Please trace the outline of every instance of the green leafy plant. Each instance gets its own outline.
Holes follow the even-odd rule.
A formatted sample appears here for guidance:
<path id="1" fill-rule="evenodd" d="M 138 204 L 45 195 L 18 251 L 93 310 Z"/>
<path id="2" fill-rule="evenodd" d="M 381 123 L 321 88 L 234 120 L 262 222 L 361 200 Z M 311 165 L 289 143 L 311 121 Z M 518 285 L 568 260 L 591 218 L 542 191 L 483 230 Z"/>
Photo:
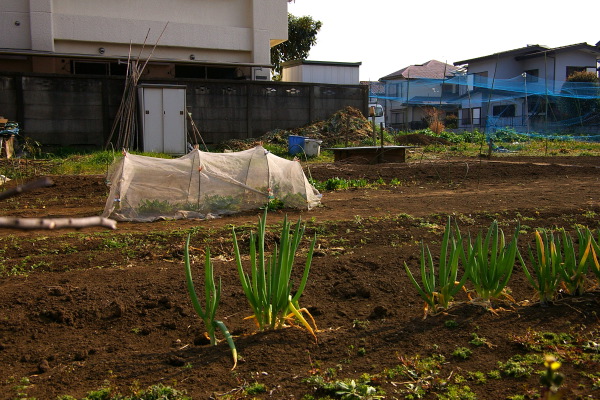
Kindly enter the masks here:
<path id="1" fill-rule="evenodd" d="M 477 384 L 481 385 L 486 383 L 487 382 L 487 378 L 485 373 L 480 371 L 468 371 L 467 374 L 467 379 L 473 381 Z"/>
<path id="2" fill-rule="evenodd" d="M 266 386 L 263 384 L 256 382 L 254 383 L 249 385 L 243 390 L 249 395 L 253 395 L 262 393 L 266 392 Z"/>
<path id="3" fill-rule="evenodd" d="M 422 358 L 418 355 L 411 357 L 399 356 L 400 364 L 393 368 L 385 370 L 385 374 L 389 379 L 402 380 L 402 382 L 399 386 L 399 392 L 407 399 L 419 399 L 424 397 L 433 390 L 441 380 L 441 373 L 442 367 L 445 362 L 445 357 L 440 354 L 432 354 L 430 357 Z"/>
<path id="4" fill-rule="evenodd" d="M 138 207 L 138 212 L 141 214 L 172 213 L 171 212 L 175 211 L 176 207 L 172 204 L 165 200 L 163 201 L 155 199 L 151 200 L 150 199 L 146 199 L 141 201 Z"/>
<path id="5" fill-rule="evenodd" d="M 210 250 L 207 248 L 205 256 L 205 263 L 204 286 L 206 309 L 202 308 L 196 293 L 193 281 L 190 263 L 189 250 L 190 234 L 187 238 L 184 250 L 184 261 L 187 285 L 188 292 L 190 296 L 194 310 L 203 321 L 209 337 L 211 345 L 217 345 L 217 340 L 215 334 L 217 328 L 221 330 L 227 341 L 232 353 L 234 364 L 232 369 L 236 367 L 237 363 L 237 351 L 231 335 L 223 322 L 215 319 L 217 307 L 220 300 L 221 290 L 221 282 L 216 286 L 214 280 L 213 266 L 210 257 Z"/>
<path id="6" fill-rule="evenodd" d="M 351 188 L 355 188 L 364 187 L 368 186 L 368 183 L 366 179 L 358 179 L 350 180 L 337 177 L 327 179 L 322 185 L 322 188 L 326 190 L 343 190 Z"/>
<path id="7" fill-rule="evenodd" d="M 487 376 L 491 379 L 493 379 L 498 380 L 502 378 L 502 374 L 501 371 L 496 369 L 497 370 L 492 370 L 487 373 Z"/>
<path id="8" fill-rule="evenodd" d="M 444 326 L 451 329 L 459 326 L 458 322 L 454 321 L 456 320 L 450 319 L 452 320 L 448 320 L 444 321 Z"/>
<path id="9" fill-rule="evenodd" d="M 353 328 L 358 329 L 366 329 L 369 327 L 370 321 L 368 320 L 364 320 L 355 319 L 352 323 Z"/>
<path id="10" fill-rule="evenodd" d="M 336 382 L 336 386 L 335 395 L 344 400 L 354 400 L 381 399 L 385 397 L 377 394 L 377 389 L 367 383 L 361 382 L 357 382 L 352 379 L 352 380 Z"/>
<path id="11" fill-rule="evenodd" d="M 332 397 L 347 400 L 374 400 L 384 398 L 383 392 L 372 385 L 371 379 L 368 374 L 364 374 L 358 379 L 348 379 L 332 381 L 327 379 L 320 375 L 312 376 L 303 381 L 310 384 L 317 390 L 329 396 L 324 398 L 330 399 Z M 307 398 L 316 398 L 309 395 Z"/>
<path id="12" fill-rule="evenodd" d="M 535 234 L 536 248 L 536 253 L 534 254 L 530 245 L 529 250 L 529 257 L 535 276 L 530 273 L 522 257 L 520 259 L 526 278 L 535 289 L 542 305 L 547 305 L 554 299 L 561 281 L 562 274 L 561 270 L 564 266 L 560 246 L 560 239 L 556 239 L 554 235 L 550 232 L 536 230 Z M 557 247 L 556 241 L 559 242 Z"/>
<path id="13" fill-rule="evenodd" d="M 463 347 L 458 347 L 452 352 L 452 356 L 458 358 L 465 360 L 469 358 L 472 354 L 472 352 L 469 348 Z"/>
<path id="14" fill-rule="evenodd" d="M 443 393 L 437 394 L 437 399 L 442 400 L 476 400 L 477 398 L 476 394 L 472 391 L 468 385 L 460 384 L 449 384 L 446 389 Z"/>
<path id="15" fill-rule="evenodd" d="M 186 391 L 181 391 L 171 387 L 158 384 L 149 387 L 143 390 L 136 390 L 133 394 L 125 396 L 108 387 L 97 390 L 90 391 L 82 400 L 191 400 L 191 397 L 187 396 Z M 74 396 L 64 395 L 58 397 L 58 400 L 77 400 Z"/>
<path id="16" fill-rule="evenodd" d="M 494 347 L 494 345 L 487 339 L 483 337 L 481 337 L 476 333 L 471 333 L 471 339 L 469 342 L 471 345 L 479 347 L 484 345 L 490 348 Z"/>
<path id="17" fill-rule="evenodd" d="M 281 199 L 283 207 L 292 208 L 298 208 L 302 209 L 307 207 L 307 199 L 305 195 L 301 193 L 288 193 Z"/>
<path id="18" fill-rule="evenodd" d="M 284 202 L 280 199 L 276 198 L 271 198 L 273 199 L 269 199 L 269 200 L 265 206 L 265 208 L 269 211 L 274 211 L 279 210 L 284 208 L 285 206 Z"/>
<path id="19" fill-rule="evenodd" d="M 467 274 L 476 294 L 485 304 L 489 304 L 490 300 L 497 299 L 503 296 L 507 296 L 505 290 L 512 273 L 518 252 L 517 246 L 519 227 L 516 230 L 511 242 L 507 244 L 503 231 L 498 227 L 498 223 L 495 219 L 489 228 L 485 238 L 480 231 L 473 244 L 470 238 L 467 243 L 467 251 L 461 253 L 466 274 Z"/>
<path id="20" fill-rule="evenodd" d="M 221 212 L 230 211 L 238 211 L 241 203 L 241 199 L 233 196 L 209 195 L 205 195 L 204 201 L 202 205 L 202 209 L 208 212 L 213 212 L 217 211 Z"/>
<path id="21" fill-rule="evenodd" d="M 458 291 L 462 289 L 469 276 L 465 273 L 460 281 L 457 280 L 459 259 L 462 251 L 462 238 L 459 230 L 456 225 L 453 229 L 450 217 L 446 225 L 442 240 L 441 248 L 437 270 L 431 253 L 428 246 L 421 244 L 420 268 L 422 286 L 418 283 L 405 262 L 404 264 L 407 275 L 421 297 L 425 302 L 425 317 L 429 313 L 435 313 L 443 309 L 447 309 L 451 301 Z"/>
<path id="22" fill-rule="evenodd" d="M 508 376 L 518 378 L 525 377 L 529 377 L 533 372 L 533 364 L 539 364 L 542 360 L 542 356 L 535 354 L 528 354 L 524 356 L 520 355 L 516 355 L 512 357 L 505 362 L 497 362 L 498 368 L 504 376 Z"/>
<path id="23" fill-rule="evenodd" d="M 305 288 L 307 282 L 316 240 L 315 234 L 309 248 L 302 277 L 294 295 L 292 295 L 293 284 L 291 278 L 295 257 L 306 227 L 302 225 L 300 219 L 291 233 L 291 225 L 285 216 L 283 223 L 279 246 L 275 245 L 272 255 L 267 259 L 265 244 L 267 212 L 266 208 L 263 216 L 259 218 L 257 234 L 250 232 L 250 275 L 246 274 L 244 270 L 235 229 L 232 229 L 234 248 L 239 276 L 245 294 L 254 313 L 253 317 L 258 325 L 259 330 L 280 328 L 293 316 L 317 339 L 313 329 L 307 322 L 300 312 L 305 311 L 299 307 L 299 300 Z"/>

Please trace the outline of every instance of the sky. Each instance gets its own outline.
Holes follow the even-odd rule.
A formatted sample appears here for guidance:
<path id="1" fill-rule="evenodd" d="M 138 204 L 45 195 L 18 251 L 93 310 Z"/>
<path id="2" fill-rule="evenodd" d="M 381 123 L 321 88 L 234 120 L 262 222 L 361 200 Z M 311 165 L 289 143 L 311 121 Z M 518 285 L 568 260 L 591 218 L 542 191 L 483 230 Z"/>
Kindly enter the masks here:
<path id="1" fill-rule="evenodd" d="M 568 2 L 555 2 L 532 0 L 505 0 L 501 1 L 471 0 L 453 1 L 430 0 L 295 0 L 288 4 L 288 12 L 296 16 L 310 16 L 324 24 L 317 36 L 317 43 L 310 52 L 307 60 L 318 61 L 360 62 L 360 81 L 375 80 L 412 64 L 421 64 L 433 59 L 451 64 L 455 62 L 535 44 L 556 47 L 585 42 L 593 46 L 600 41 L 600 2 L 596 0 L 580 0 Z"/>

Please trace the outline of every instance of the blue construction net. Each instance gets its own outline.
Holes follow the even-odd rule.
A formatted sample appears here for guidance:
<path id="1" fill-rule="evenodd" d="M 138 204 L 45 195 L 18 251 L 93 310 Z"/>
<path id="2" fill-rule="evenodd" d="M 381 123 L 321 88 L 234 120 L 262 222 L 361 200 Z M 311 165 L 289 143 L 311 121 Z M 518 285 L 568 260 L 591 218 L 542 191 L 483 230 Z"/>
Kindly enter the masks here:
<path id="1" fill-rule="evenodd" d="M 413 110 L 437 109 L 442 110 L 446 116 L 453 114 L 457 130 L 470 130 L 477 129 L 488 134 L 501 129 L 509 129 L 534 137 L 564 137 L 583 140 L 600 140 L 600 84 L 596 82 L 576 82 L 551 80 L 541 77 L 524 74 L 505 79 L 469 74 L 465 74 L 446 79 L 429 79 L 423 78 L 404 80 L 391 80 L 382 82 L 385 86 L 385 93 L 370 93 L 370 98 L 385 106 L 388 111 L 386 124 L 391 127 L 404 128 L 408 130 L 418 128 L 421 121 L 415 120 L 415 115 L 424 115 Z M 394 113 L 400 115 L 410 109 L 413 120 L 406 117 L 394 119 Z"/>

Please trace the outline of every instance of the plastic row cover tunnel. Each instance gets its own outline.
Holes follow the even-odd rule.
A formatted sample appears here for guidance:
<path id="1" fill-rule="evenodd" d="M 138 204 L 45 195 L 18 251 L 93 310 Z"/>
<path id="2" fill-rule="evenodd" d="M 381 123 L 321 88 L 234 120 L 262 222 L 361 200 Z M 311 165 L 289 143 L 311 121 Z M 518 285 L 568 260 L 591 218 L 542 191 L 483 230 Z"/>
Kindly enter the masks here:
<path id="1" fill-rule="evenodd" d="M 110 193 L 102 216 L 121 221 L 152 221 L 162 219 L 205 218 L 210 215 L 227 214 L 263 207 L 271 199 L 280 199 L 285 207 L 310 209 L 320 204 L 321 194 L 309 183 L 299 162 L 280 158 L 259 146 L 249 150 L 231 153 L 212 153 L 195 150 L 184 156 L 176 159 L 165 159 L 135 155 L 127 153 L 114 163 L 109 174 Z"/>

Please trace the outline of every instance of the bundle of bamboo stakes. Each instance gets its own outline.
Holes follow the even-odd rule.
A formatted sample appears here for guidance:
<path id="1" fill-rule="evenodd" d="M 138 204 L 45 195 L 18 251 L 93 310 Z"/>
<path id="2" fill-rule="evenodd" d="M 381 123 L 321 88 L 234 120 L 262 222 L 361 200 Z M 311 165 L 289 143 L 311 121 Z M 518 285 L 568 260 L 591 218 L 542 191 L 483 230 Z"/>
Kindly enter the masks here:
<path id="1" fill-rule="evenodd" d="M 138 132 L 136 114 L 137 90 L 138 82 L 144 71 L 168 25 L 167 21 L 149 56 L 144 60 L 140 59 L 146 44 L 150 30 L 148 30 L 145 40 L 136 59 L 131 57 L 132 46 L 131 42 L 128 56 L 126 78 L 125 85 L 120 105 L 117 112 L 109 137 L 105 145 L 106 150 L 112 142 L 113 138 L 116 134 L 115 148 L 127 150 L 134 147 L 134 142 Z"/>

